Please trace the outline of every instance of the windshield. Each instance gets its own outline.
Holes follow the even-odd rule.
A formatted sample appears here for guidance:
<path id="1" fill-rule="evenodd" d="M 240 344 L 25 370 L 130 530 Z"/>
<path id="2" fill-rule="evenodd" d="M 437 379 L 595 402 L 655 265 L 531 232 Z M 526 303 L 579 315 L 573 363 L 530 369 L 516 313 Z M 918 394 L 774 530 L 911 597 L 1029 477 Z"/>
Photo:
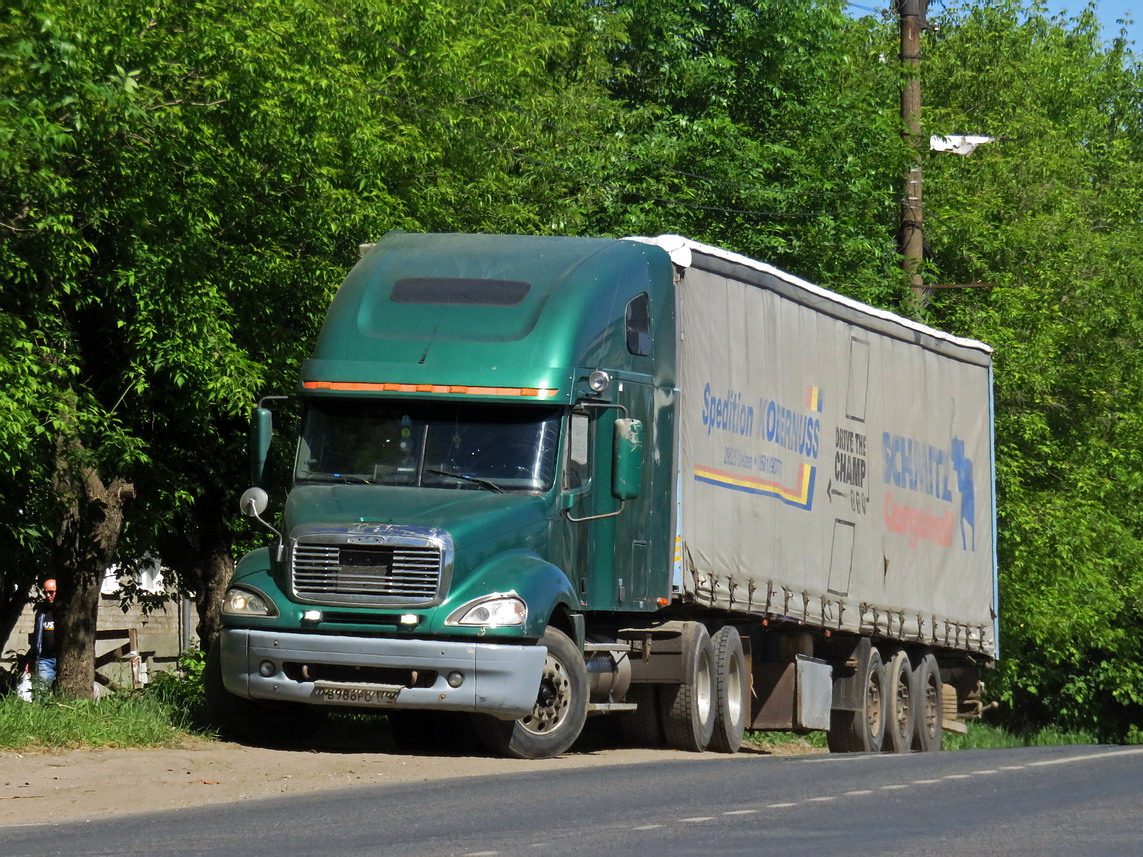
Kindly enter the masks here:
<path id="1" fill-rule="evenodd" d="M 307 403 L 295 470 L 296 482 L 333 482 L 436 487 L 495 491 L 546 491 L 552 484 L 556 469 L 560 411 L 549 408 L 355 399 L 312 399 Z"/>

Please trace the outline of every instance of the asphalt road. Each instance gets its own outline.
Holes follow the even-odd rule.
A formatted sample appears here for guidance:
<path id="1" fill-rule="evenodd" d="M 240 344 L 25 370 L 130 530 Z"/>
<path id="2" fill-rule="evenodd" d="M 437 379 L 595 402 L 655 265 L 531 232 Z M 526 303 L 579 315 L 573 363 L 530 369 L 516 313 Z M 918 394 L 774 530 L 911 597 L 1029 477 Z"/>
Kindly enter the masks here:
<path id="1" fill-rule="evenodd" d="M 396 786 L 367 786 L 343 791 L 131 817 L 113 821 L 0 829 L 1 857 L 112 855 L 285 857 L 327 855 L 397 855 L 415 857 L 522 855 L 623 855 L 629 857 L 676 855 L 782 855 L 786 857 L 921 857 L 1025 857 L 1143 855 L 1143 748 L 1081 746 L 911 755 L 775 757 L 744 755 L 569 770 L 554 776 L 542 772 Z"/>

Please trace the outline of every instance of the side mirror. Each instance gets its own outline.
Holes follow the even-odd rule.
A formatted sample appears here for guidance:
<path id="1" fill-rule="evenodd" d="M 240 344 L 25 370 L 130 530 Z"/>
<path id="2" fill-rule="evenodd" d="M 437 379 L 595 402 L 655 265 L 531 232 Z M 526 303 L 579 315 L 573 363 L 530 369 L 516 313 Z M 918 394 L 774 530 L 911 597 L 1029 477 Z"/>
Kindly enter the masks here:
<path id="1" fill-rule="evenodd" d="M 257 407 L 252 416 L 249 441 L 250 451 L 251 480 L 254 485 L 259 486 L 264 484 L 266 464 L 271 443 L 273 427 L 271 410 L 263 407 Z"/>
<path id="2" fill-rule="evenodd" d="M 246 490 L 241 497 L 239 503 L 241 512 L 248 517 L 259 518 L 268 506 L 268 497 L 267 493 L 264 489 L 255 486 Z"/>
<path id="3" fill-rule="evenodd" d="M 612 493 L 615 498 L 623 501 L 636 499 L 640 494 L 642 476 L 644 427 L 640 420 L 625 418 L 615 420 L 614 427 L 612 482 Z"/>

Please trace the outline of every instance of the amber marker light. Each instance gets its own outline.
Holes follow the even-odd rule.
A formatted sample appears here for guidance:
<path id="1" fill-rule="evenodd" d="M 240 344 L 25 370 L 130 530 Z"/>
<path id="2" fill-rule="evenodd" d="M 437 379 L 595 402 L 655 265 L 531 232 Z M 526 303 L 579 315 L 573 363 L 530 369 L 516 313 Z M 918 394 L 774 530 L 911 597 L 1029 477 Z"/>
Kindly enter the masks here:
<path id="1" fill-rule="evenodd" d="M 355 382 L 303 381 L 303 388 L 309 390 L 323 390 L 353 392 L 386 392 L 452 394 L 488 396 L 523 397 L 545 399 L 555 397 L 559 391 L 553 388 L 529 388 L 428 384 L 407 384 L 388 382 Z"/>

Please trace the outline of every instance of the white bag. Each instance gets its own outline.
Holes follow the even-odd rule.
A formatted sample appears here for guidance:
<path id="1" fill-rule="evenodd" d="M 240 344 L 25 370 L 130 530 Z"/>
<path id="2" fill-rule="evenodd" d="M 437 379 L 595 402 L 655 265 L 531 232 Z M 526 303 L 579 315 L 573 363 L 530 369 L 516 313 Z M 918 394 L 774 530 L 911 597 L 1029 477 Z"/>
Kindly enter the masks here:
<path id="1" fill-rule="evenodd" d="M 18 679 L 16 687 L 16 696 L 23 701 L 32 702 L 32 680 L 30 672 L 25 671 L 21 673 Z"/>

